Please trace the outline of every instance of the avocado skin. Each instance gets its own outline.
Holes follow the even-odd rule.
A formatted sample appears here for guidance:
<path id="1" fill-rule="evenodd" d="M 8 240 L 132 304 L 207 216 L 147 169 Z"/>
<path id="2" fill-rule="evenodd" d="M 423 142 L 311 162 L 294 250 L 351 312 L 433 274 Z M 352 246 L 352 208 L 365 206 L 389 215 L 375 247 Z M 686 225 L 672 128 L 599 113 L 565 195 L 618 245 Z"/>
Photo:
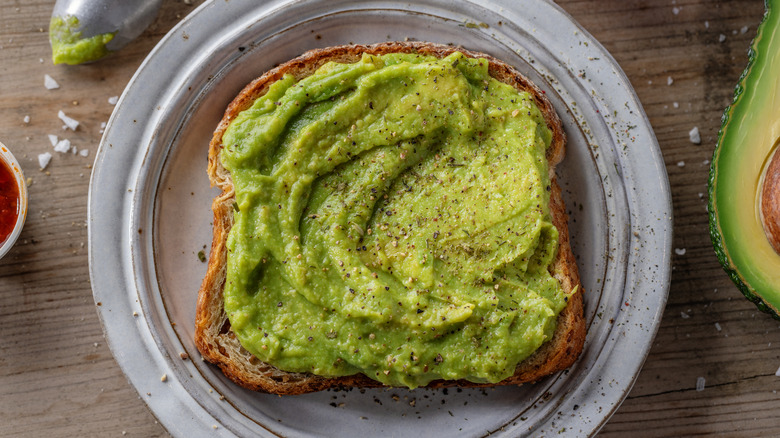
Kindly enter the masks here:
<path id="1" fill-rule="evenodd" d="M 757 48 L 765 28 L 771 26 L 771 14 L 780 14 L 780 0 L 764 0 L 765 12 L 762 20 L 757 29 L 757 33 L 748 51 L 748 63 L 741 75 L 735 88 L 733 101 L 725 110 L 722 117 L 717 144 L 712 157 L 708 183 L 708 209 L 710 234 L 715 253 L 724 270 L 732 281 L 746 298 L 755 304 L 759 310 L 770 315 L 776 320 L 780 320 L 780 314 L 775 307 L 768 303 L 761 293 L 750 286 L 740 271 L 739 267 L 734 264 L 729 256 L 724 237 L 721 232 L 719 213 L 716 205 L 717 175 L 720 154 L 724 146 L 724 132 L 731 120 L 732 109 L 737 106 L 739 97 L 745 92 L 753 68 L 759 54 Z M 780 284 L 777 284 L 773 293 L 780 294 Z M 762 49 L 768 51 L 772 49 L 771 45 Z"/>

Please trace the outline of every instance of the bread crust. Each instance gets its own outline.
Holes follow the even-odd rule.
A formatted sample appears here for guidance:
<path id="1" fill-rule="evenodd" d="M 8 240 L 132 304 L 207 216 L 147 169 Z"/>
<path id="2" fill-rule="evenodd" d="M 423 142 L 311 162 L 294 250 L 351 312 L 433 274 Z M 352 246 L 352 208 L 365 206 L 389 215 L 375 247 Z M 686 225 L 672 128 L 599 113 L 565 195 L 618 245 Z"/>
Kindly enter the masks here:
<path id="1" fill-rule="evenodd" d="M 552 142 L 547 154 L 552 184 L 550 207 L 552 221 L 559 233 L 559 245 L 556 258 L 550 268 L 555 278 L 559 280 L 567 293 L 576 290 L 558 317 L 558 324 L 552 339 L 519 364 L 514 375 L 496 384 L 479 384 L 463 380 L 450 381 L 438 380 L 430 383 L 427 387 L 480 387 L 502 385 L 517 385 L 534 381 L 571 366 L 582 351 L 585 337 L 585 321 L 583 315 L 583 292 L 569 238 L 566 213 L 554 170 L 565 154 L 565 137 L 561 123 L 552 105 L 541 90 L 512 67 L 490 56 L 456 47 L 419 42 L 387 42 L 368 46 L 360 45 L 337 46 L 310 51 L 267 72 L 247 85 L 229 105 L 210 142 L 208 161 L 208 174 L 212 185 L 220 186 L 222 193 L 213 200 L 213 237 L 207 270 L 197 300 L 195 342 L 204 359 L 220 367 L 224 374 L 236 383 L 248 389 L 283 395 L 301 394 L 336 387 L 383 387 L 381 383 L 360 374 L 350 376 L 331 378 L 305 373 L 285 372 L 261 361 L 242 347 L 230 328 L 228 317 L 224 311 L 222 294 L 226 275 L 227 237 L 233 223 L 234 188 L 229 173 L 221 164 L 222 136 L 233 118 L 242 111 L 250 107 L 256 99 L 266 93 L 270 85 L 288 73 L 299 80 L 310 75 L 326 62 L 355 63 L 365 53 L 379 55 L 390 53 L 417 53 L 442 58 L 457 50 L 467 56 L 488 59 L 490 76 L 500 81 L 515 86 L 518 90 L 530 92 L 552 132 Z"/>

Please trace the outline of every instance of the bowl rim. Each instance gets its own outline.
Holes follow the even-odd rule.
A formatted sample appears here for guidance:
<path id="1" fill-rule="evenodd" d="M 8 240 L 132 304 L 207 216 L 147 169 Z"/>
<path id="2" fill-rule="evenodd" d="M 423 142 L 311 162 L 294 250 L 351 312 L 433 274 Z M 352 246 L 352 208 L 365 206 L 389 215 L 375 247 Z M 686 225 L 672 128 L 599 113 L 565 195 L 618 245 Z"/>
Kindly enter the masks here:
<path id="1" fill-rule="evenodd" d="M 0 160 L 5 162 L 14 175 L 19 191 L 19 205 L 17 219 L 13 229 L 6 239 L 0 245 L 0 259 L 8 253 L 17 240 L 23 228 L 25 222 L 28 209 L 28 196 L 27 187 L 23 171 L 17 159 L 6 145 L 0 142 Z"/>

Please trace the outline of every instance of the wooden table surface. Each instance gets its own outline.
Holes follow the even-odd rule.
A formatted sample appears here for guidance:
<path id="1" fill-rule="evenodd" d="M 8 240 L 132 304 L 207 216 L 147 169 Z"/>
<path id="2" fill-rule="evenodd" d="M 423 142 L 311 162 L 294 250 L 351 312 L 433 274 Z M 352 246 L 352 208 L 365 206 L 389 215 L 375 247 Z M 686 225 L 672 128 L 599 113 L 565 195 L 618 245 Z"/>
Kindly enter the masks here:
<path id="1" fill-rule="evenodd" d="M 706 208 L 708 167 L 724 107 L 731 101 L 734 86 L 747 61 L 747 49 L 763 13 L 762 0 L 560 0 L 560 4 L 613 54 L 633 84 L 659 140 L 671 184 L 675 221 L 672 285 L 658 335 L 631 393 L 599 435 L 604 436 L 777 436 L 780 380 L 775 374 L 780 364 L 780 323 L 759 311 L 738 292 L 721 269 L 710 245 Z M 0 262 L 0 436 L 168 436 L 125 379 L 106 345 L 93 301 L 88 272 L 86 213 L 89 176 L 101 135 L 101 122 L 107 122 L 113 108 L 108 98 L 119 95 L 142 60 L 167 31 L 201 2 L 166 0 L 156 21 L 140 38 L 111 58 L 84 67 L 55 66 L 51 63 L 47 28 L 54 0 L 3 0 L 0 4 L 0 140 L 16 154 L 29 181 L 29 213 L 24 231 L 15 247 Z M 46 134 L 54 134 L 89 152 L 88 156 L 55 153 Z M 59 109 L 82 123 L 75 132 L 62 130 Z M 46 171 L 39 170 L 37 155 L 49 151 L 54 156 Z M 702 145 L 692 145 L 687 132 L 695 126 L 702 132 Z M 43 86 L 45 73 L 59 82 L 59 89 L 48 90 Z M 707 382 L 703 391 L 695 389 L 699 376 Z"/>

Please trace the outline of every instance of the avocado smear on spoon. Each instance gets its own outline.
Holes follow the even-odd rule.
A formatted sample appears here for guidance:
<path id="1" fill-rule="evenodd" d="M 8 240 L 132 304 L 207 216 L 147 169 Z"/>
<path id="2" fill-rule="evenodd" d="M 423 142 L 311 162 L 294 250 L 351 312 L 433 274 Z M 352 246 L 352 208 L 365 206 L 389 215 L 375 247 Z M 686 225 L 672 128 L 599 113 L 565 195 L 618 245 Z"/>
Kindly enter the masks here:
<path id="1" fill-rule="evenodd" d="M 79 26 L 79 19 L 74 16 L 60 17 L 56 16 L 51 19 L 49 31 L 50 42 L 52 47 L 52 59 L 54 64 L 63 64 L 76 65 L 97 60 L 106 56 L 112 52 L 105 47 L 115 36 L 116 32 L 97 35 L 89 38 L 82 38 L 82 32 L 77 30 Z"/>

